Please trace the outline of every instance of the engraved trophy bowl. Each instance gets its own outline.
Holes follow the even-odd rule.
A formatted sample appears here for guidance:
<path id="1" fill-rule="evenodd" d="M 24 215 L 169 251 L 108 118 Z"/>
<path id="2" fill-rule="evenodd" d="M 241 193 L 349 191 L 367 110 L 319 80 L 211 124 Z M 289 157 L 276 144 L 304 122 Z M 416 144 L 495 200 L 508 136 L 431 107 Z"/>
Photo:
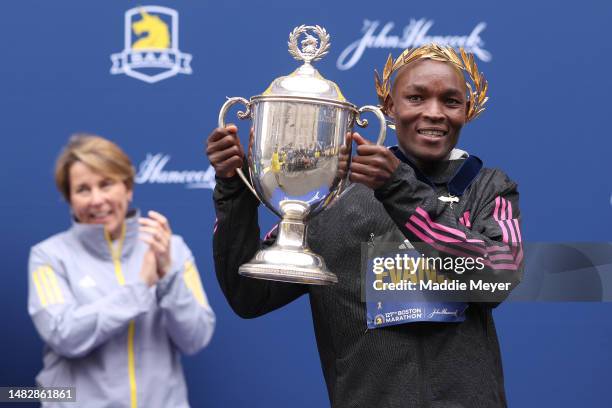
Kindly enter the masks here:
<path id="1" fill-rule="evenodd" d="M 228 98 L 219 113 L 218 127 L 225 127 L 225 116 L 230 107 L 239 103 L 246 106 L 246 111 L 237 113 L 240 119 L 252 118 L 253 138 L 247 165 L 252 185 L 240 168 L 237 172 L 246 185 L 265 206 L 281 217 L 276 241 L 272 246 L 258 251 L 253 259 L 239 268 L 239 273 L 247 277 L 295 283 L 324 285 L 337 282 L 337 277 L 328 270 L 322 257 L 313 252 L 306 243 L 307 221 L 324 209 L 345 190 L 348 180 L 352 142 L 350 138 L 354 124 L 365 128 L 369 123 L 359 116 L 364 112 L 373 112 L 381 122 L 377 144 L 383 145 L 386 134 L 386 121 L 380 109 L 374 106 L 364 106 L 360 109 L 346 100 L 335 83 L 324 79 L 311 63 L 320 59 L 329 51 L 329 36 L 323 27 L 303 25 L 295 28 L 289 37 L 289 52 L 296 59 L 304 63 L 290 75 L 276 78 L 264 93 L 247 100 L 240 97 Z M 300 47 L 297 40 L 303 35 Z"/>

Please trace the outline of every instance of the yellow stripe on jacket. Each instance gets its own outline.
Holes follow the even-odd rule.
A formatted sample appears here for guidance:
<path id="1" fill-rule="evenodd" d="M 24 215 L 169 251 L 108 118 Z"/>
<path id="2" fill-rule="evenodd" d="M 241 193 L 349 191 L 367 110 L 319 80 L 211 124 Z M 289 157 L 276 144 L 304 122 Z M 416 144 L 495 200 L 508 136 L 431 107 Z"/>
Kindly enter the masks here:
<path id="1" fill-rule="evenodd" d="M 205 303 L 205 298 L 203 288 L 198 271 L 194 264 L 190 260 L 185 262 L 183 278 L 187 287 L 188 287 L 199 304 L 203 306 Z"/>

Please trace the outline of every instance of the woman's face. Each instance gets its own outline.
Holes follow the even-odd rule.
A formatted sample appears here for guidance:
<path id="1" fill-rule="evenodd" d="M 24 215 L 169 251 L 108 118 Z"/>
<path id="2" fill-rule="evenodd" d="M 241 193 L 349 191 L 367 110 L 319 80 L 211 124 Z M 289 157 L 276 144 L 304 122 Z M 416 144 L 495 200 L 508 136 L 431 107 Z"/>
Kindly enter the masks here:
<path id="1" fill-rule="evenodd" d="M 394 83 L 389 111 L 395 121 L 398 140 L 401 148 L 420 164 L 429 164 L 433 162 L 446 159 L 458 141 L 460 131 L 466 120 L 466 88 L 464 80 L 458 71 L 448 63 L 425 59 L 413 63 L 403 69 L 398 75 Z"/>
<path id="2" fill-rule="evenodd" d="M 124 182 L 109 177 L 96 172 L 82 162 L 76 162 L 69 168 L 70 204 L 74 215 L 79 222 L 87 224 L 103 224 L 113 240 L 117 239 L 121 232 L 122 225 L 126 217 L 129 204 L 132 199 L 133 192 L 127 188 Z"/>

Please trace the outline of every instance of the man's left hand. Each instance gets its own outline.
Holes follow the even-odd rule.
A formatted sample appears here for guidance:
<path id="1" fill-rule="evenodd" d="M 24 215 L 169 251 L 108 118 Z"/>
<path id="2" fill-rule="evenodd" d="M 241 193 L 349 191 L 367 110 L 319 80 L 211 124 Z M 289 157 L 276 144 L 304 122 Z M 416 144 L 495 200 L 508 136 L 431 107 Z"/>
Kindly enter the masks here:
<path id="1" fill-rule="evenodd" d="M 390 149 L 384 146 L 375 145 L 357 133 L 353 133 L 353 139 L 357 145 L 356 155 L 352 158 L 350 180 L 367 186 L 372 189 L 378 189 L 388 181 L 401 162 Z"/>

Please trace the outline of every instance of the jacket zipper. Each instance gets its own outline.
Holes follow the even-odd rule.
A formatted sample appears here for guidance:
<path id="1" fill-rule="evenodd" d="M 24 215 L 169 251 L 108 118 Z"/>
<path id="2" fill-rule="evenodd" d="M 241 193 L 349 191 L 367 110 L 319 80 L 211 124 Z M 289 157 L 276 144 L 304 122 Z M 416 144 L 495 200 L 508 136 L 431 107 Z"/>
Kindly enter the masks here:
<path id="1" fill-rule="evenodd" d="M 130 394 L 130 408 L 137 408 L 137 390 L 135 368 L 134 341 L 135 333 L 135 320 L 130 320 L 128 327 L 127 352 L 128 360 L 128 371 Z M 120 286 L 125 286 L 125 278 L 122 271 L 121 260 L 122 248 L 125 237 L 126 229 L 126 225 L 124 222 L 122 226 L 121 236 L 116 247 L 114 246 L 111 237 L 105 229 L 105 238 L 109 247 L 112 259 L 116 278 Z"/>

